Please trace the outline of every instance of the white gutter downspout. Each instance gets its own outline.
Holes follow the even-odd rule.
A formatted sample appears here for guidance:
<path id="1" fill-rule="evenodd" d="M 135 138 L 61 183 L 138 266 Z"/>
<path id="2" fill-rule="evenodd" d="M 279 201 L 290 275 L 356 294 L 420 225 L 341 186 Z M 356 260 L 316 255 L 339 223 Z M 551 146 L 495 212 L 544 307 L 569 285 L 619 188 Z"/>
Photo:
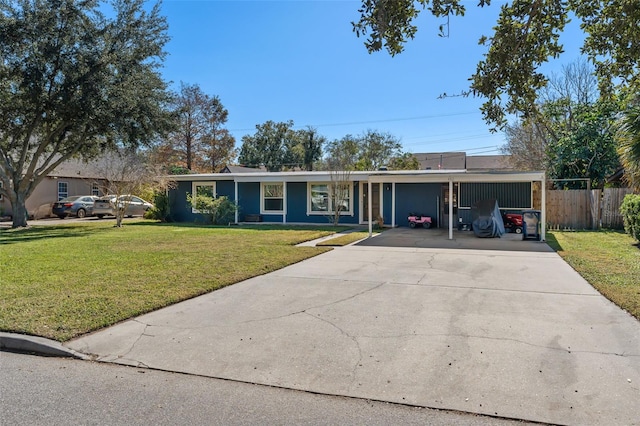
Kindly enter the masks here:
<path id="1" fill-rule="evenodd" d="M 237 224 L 239 219 L 238 212 L 238 207 L 237 209 L 238 203 L 238 184 L 237 180 L 234 179 L 234 201 L 236 205 L 235 214 L 235 223 Z"/>
<path id="2" fill-rule="evenodd" d="M 391 227 L 394 228 L 396 227 L 396 184 L 394 181 L 392 184 L 392 212 Z"/>
<path id="3" fill-rule="evenodd" d="M 448 222 L 449 230 L 449 240 L 453 240 L 453 203 L 454 195 L 453 191 L 454 187 L 453 182 L 453 178 L 450 178 L 449 183 L 449 198 L 448 196 L 449 207 L 448 211 L 449 217 L 449 224 Z"/>
<path id="4" fill-rule="evenodd" d="M 368 179 L 367 186 L 368 184 L 368 195 L 367 199 L 368 205 L 368 226 L 369 238 L 373 237 L 372 236 L 372 185 L 371 180 Z"/>

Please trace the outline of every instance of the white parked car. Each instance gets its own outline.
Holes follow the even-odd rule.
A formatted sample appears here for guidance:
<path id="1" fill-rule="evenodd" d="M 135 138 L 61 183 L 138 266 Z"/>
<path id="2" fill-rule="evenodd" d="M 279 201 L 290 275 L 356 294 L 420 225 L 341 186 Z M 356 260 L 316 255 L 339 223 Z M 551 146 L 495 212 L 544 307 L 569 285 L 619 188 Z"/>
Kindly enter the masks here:
<path id="1" fill-rule="evenodd" d="M 118 197 L 114 195 L 110 195 L 96 199 L 93 206 L 93 214 L 99 218 L 109 215 L 110 216 L 116 216 L 116 208 L 125 208 L 125 216 L 129 217 L 138 216 L 143 216 L 149 209 L 154 208 L 152 204 L 136 196 L 130 195 L 122 195 Z"/>

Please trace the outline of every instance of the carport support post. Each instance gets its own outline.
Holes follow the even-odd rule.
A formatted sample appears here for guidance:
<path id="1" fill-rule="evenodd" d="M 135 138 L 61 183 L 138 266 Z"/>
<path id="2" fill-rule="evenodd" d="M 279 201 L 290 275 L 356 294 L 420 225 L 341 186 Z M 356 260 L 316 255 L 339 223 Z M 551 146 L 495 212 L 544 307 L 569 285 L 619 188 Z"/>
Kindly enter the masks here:
<path id="1" fill-rule="evenodd" d="M 370 179 L 368 179 L 368 194 L 367 198 L 368 206 L 368 226 L 369 238 L 373 237 L 372 236 L 372 195 L 371 197 L 372 191 L 372 183 Z"/>
<path id="2" fill-rule="evenodd" d="M 396 227 L 396 183 L 392 181 L 392 219 L 391 226 L 392 228 Z"/>
<path id="3" fill-rule="evenodd" d="M 449 192 L 448 203 L 449 209 L 448 207 L 449 223 L 448 222 L 449 229 L 449 240 L 453 240 L 453 204 L 454 194 L 453 192 L 454 188 L 453 181 L 450 177 L 449 184 Z"/>

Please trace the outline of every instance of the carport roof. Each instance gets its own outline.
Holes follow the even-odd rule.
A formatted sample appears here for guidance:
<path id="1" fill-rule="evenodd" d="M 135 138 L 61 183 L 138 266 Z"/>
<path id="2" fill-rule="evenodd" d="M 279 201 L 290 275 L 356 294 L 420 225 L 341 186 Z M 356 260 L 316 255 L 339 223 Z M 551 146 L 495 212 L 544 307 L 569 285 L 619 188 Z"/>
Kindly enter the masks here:
<path id="1" fill-rule="evenodd" d="M 376 183 L 398 182 L 405 183 L 434 182 L 484 182 L 488 183 L 501 182 L 520 182 L 545 181 L 545 172 L 469 172 L 465 170 L 459 170 L 435 171 L 427 170 L 425 171 L 399 171 L 373 172 L 369 176 L 369 181 Z"/>
<path id="2" fill-rule="evenodd" d="M 407 183 L 428 182 L 519 182 L 542 181 L 546 178 L 544 172 L 470 172 L 466 170 L 397 170 L 393 171 L 358 171 L 348 172 L 348 179 L 352 181 L 369 181 L 377 183 L 405 182 Z M 332 173 L 343 174 L 347 172 L 340 171 L 332 172 L 326 171 L 298 171 L 294 172 L 267 172 L 233 173 L 195 174 L 170 176 L 175 181 L 232 180 L 240 182 L 251 182 L 286 181 L 290 182 L 301 181 L 316 181 L 331 180 Z"/>

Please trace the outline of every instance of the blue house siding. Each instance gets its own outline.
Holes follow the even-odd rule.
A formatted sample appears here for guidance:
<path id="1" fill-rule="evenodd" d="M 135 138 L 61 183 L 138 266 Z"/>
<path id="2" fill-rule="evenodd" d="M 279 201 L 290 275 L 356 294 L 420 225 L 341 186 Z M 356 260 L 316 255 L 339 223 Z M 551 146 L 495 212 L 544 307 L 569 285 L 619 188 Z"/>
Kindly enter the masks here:
<path id="1" fill-rule="evenodd" d="M 396 186 L 396 221 L 398 226 L 408 226 L 407 219 L 410 213 L 418 213 L 431 216 L 435 224 L 438 213 L 438 204 L 437 200 L 441 193 L 442 184 L 438 183 L 398 183 Z"/>
<path id="2" fill-rule="evenodd" d="M 233 181 L 216 181 L 216 196 L 220 197 L 221 196 L 226 196 L 229 200 L 233 201 L 235 197 L 235 186 Z"/>
<path id="3" fill-rule="evenodd" d="M 240 182 L 238 185 L 238 203 L 240 207 L 239 210 L 239 220 L 244 221 L 245 215 L 250 214 L 256 215 L 260 213 L 260 182 Z"/>
<path id="4" fill-rule="evenodd" d="M 192 182 L 178 182 L 177 187 L 169 192 L 169 200 L 171 212 L 171 215 L 174 221 L 181 222 L 192 222 L 201 216 L 200 215 L 192 213 L 191 208 L 187 201 L 187 194 L 192 192 Z"/>
<path id="5" fill-rule="evenodd" d="M 391 188 L 392 186 L 389 182 L 381 185 L 381 190 L 383 194 L 383 208 L 382 215 L 384 219 L 384 224 L 389 225 L 391 224 L 392 212 L 392 192 Z M 364 222 L 368 220 L 368 218 L 364 218 Z M 386 189 L 389 188 L 389 190 Z"/>
<path id="6" fill-rule="evenodd" d="M 395 180 L 395 221 L 397 226 L 408 226 L 407 216 L 411 213 L 420 213 L 431 216 L 435 223 L 438 216 L 438 199 L 443 196 L 444 181 L 425 182 L 418 183 L 404 177 L 397 179 L 393 175 L 383 177 L 374 184 L 380 184 L 382 207 L 381 213 L 386 225 L 390 225 L 393 211 L 393 183 Z M 458 214 L 453 217 L 454 223 L 458 223 L 458 216 L 465 222 L 471 222 L 470 205 L 478 200 L 488 198 L 497 198 L 501 209 L 517 209 L 530 208 L 531 200 L 531 183 L 514 180 L 494 183 L 481 181 L 461 182 L 456 184 L 461 189 L 458 193 Z M 293 223 L 330 224 L 332 218 L 322 214 L 308 215 L 308 181 L 303 181 L 286 182 L 286 223 Z M 261 215 L 261 180 L 274 180 L 274 175 L 255 176 L 255 182 L 238 181 L 237 185 L 238 191 L 239 221 L 244 221 L 247 215 Z M 192 192 L 192 180 L 178 180 L 176 188 L 169 191 L 169 198 L 173 219 L 182 222 L 194 222 L 203 220 L 202 215 L 192 213 L 191 208 L 186 200 L 188 194 Z M 350 225 L 359 223 L 361 219 L 367 221 L 369 217 L 361 217 L 361 190 L 367 183 L 367 179 L 358 177 L 359 181 L 352 181 L 352 214 L 341 216 L 340 223 Z M 236 183 L 226 175 L 194 176 L 201 183 L 216 181 L 216 194 L 234 200 Z M 283 223 L 283 214 L 262 214 L 262 221 L 267 222 Z M 307 178 L 304 174 L 282 174 L 282 182 L 290 178 L 294 180 Z M 324 176 L 320 174 L 315 174 L 308 178 L 318 183 Z M 241 180 L 254 179 L 254 176 L 240 175 Z M 182 179 L 193 179 L 185 175 Z M 491 179 L 492 175 L 487 174 L 487 179 Z M 382 183 L 389 178 L 388 183 Z"/>
<path id="7" fill-rule="evenodd" d="M 289 182 L 287 185 L 287 222 L 298 223 L 330 224 L 332 219 L 324 215 L 307 215 L 308 200 L 307 197 L 307 182 Z M 345 215 L 341 216 L 340 223 L 349 224 L 358 224 L 358 192 L 357 187 L 354 190 L 352 203 L 354 204 L 354 215 Z"/>
<path id="8" fill-rule="evenodd" d="M 203 219 L 201 214 L 192 212 L 192 208 L 187 201 L 187 194 L 192 194 L 192 182 L 188 181 L 177 182 L 177 188 L 169 192 L 169 201 L 171 208 L 171 214 L 174 221 L 181 222 L 189 222 L 200 221 Z M 234 181 L 216 181 L 216 196 L 227 196 L 232 202 L 234 199 Z"/>
<path id="9" fill-rule="evenodd" d="M 309 222 L 309 218 L 306 214 L 307 210 L 307 182 L 289 182 L 287 185 L 287 222 Z"/>

